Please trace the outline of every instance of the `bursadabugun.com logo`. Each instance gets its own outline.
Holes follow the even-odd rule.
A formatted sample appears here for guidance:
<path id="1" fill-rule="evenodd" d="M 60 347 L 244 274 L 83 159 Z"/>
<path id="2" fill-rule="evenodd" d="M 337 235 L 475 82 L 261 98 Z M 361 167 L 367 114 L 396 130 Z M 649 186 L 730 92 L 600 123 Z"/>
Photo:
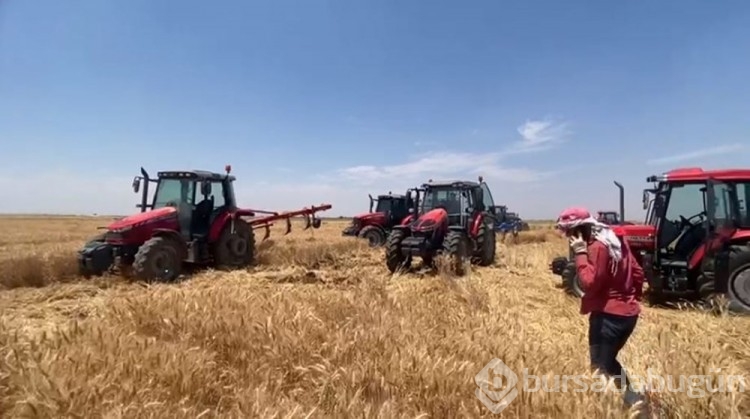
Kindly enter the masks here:
<path id="1" fill-rule="evenodd" d="M 474 395 L 493 413 L 498 413 L 506 408 L 518 395 L 518 385 L 520 381 L 522 392 L 603 392 L 617 389 L 615 382 L 618 377 L 607 378 L 601 375 L 594 377 L 585 374 L 575 375 L 560 375 L 550 374 L 540 375 L 530 374 L 528 368 L 524 368 L 520 377 L 500 359 L 494 358 L 475 377 L 477 388 Z M 651 392 L 662 392 L 683 393 L 690 398 L 700 398 L 714 393 L 746 392 L 748 377 L 741 375 L 723 375 L 720 369 L 710 370 L 708 375 L 681 375 L 677 376 L 656 374 L 652 369 L 648 369 L 645 377 L 628 372 L 629 383 L 636 389 L 647 389 Z"/>
<path id="2" fill-rule="evenodd" d="M 474 393 L 484 405 L 493 413 L 498 413 L 505 409 L 518 395 L 518 391 L 516 387 L 518 382 L 518 376 L 504 363 L 500 359 L 494 358 L 475 376 L 475 382 L 478 387 Z"/>

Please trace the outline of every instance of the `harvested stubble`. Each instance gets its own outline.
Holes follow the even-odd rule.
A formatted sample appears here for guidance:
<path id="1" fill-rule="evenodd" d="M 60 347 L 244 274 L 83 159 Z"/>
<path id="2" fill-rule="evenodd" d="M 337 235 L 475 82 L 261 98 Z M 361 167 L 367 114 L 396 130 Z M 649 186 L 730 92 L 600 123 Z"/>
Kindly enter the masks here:
<path id="1" fill-rule="evenodd" d="M 0 293 L 0 414 L 9 417 L 305 417 L 412 417 L 422 415 L 433 417 L 493 416 L 475 397 L 474 376 L 495 356 L 519 373 L 526 367 L 531 375 L 587 373 L 586 319 L 578 314 L 577 301 L 564 296 L 546 267 L 551 257 L 566 253 L 565 241 L 542 228 L 522 233 L 516 243 L 499 244 L 497 266 L 473 269 L 466 278 L 409 274 L 387 275 L 381 249 L 371 250 L 358 240 L 340 237 L 341 223 L 329 222 L 313 233 L 296 230 L 285 238 L 275 231 L 272 241 L 259 244 L 259 265 L 245 271 L 200 273 L 181 283 L 146 286 L 111 277 L 90 281 L 75 278 L 63 257 L 69 257 L 103 220 L 5 220 L 0 223 L 8 235 L 3 244 L 2 284 L 8 288 Z M 642 320 L 621 358 L 633 373 L 696 374 L 748 374 L 750 353 L 749 320 L 714 316 L 698 312 L 645 308 Z M 500 415 L 507 417 L 626 417 L 614 395 L 567 392 L 521 392 Z M 727 393 L 698 398 L 675 392 L 655 396 L 669 417 L 739 417 L 750 410 L 746 393 Z M 57 232 L 45 243 L 39 233 L 51 229 Z M 43 273 L 12 276 L 14 268 Z M 28 265 L 18 265 L 25 256 Z"/>

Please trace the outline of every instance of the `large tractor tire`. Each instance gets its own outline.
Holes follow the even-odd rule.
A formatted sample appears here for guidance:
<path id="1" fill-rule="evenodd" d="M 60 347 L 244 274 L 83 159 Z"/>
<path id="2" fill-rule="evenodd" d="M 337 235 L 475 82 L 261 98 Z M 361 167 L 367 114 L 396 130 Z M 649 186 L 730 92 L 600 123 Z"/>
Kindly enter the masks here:
<path id="1" fill-rule="evenodd" d="M 174 239 L 156 236 L 146 241 L 139 249 L 135 256 L 131 272 L 138 279 L 149 282 L 153 281 L 170 282 L 178 278 L 182 270 L 182 263 L 183 259 L 180 254 L 181 252 L 178 244 Z"/>
<path id="2" fill-rule="evenodd" d="M 578 277 L 576 266 L 574 261 L 570 261 L 566 266 L 562 273 L 563 286 L 566 293 L 572 296 L 579 298 L 583 297 L 584 292 L 579 276 Z"/>
<path id="3" fill-rule="evenodd" d="M 393 273 L 401 269 L 409 268 L 411 263 L 411 258 L 403 255 L 401 247 L 402 242 L 406 236 L 405 232 L 401 230 L 392 230 L 387 239 L 385 257 L 388 270 Z"/>
<path id="4" fill-rule="evenodd" d="M 730 311 L 738 313 L 750 314 L 750 247 L 746 246 L 733 246 L 730 258 L 729 268 L 731 273 L 728 283 L 728 297 L 730 301 L 729 307 Z"/>
<path id="5" fill-rule="evenodd" d="M 253 263 L 255 254 L 255 238 L 253 228 L 245 221 L 240 219 L 236 219 L 228 222 L 222 231 L 213 249 L 215 264 L 216 268 L 224 270 L 229 270 L 241 268 L 248 266 Z"/>
<path id="6" fill-rule="evenodd" d="M 489 225 L 483 223 L 477 235 L 477 247 L 472 262 L 481 266 L 490 266 L 495 262 L 496 254 L 496 233 L 491 229 Z"/>
<path id="7" fill-rule="evenodd" d="M 728 268 L 729 276 L 727 286 L 728 311 L 739 314 L 750 314 L 750 247 L 746 246 L 733 246 L 729 249 L 730 255 L 729 254 Z M 715 291 L 715 284 L 713 280 L 704 280 L 702 275 L 699 279 L 699 294 L 704 303 L 710 307 L 716 309 L 715 302 L 717 295 Z"/>
<path id="8" fill-rule="evenodd" d="M 467 236 L 462 232 L 456 231 L 449 231 L 444 239 L 443 246 L 443 253 L 448 259 L 450 271 L 457 276 L 463 276 L 466 272 L 465 263 L 470 254 Z"/>
<path id="9" fill-rule="evenodd" d="M 384 245 L 386 241 L 386 235 L 384 230 L 376 226 L 371 225 L 364 228 L 359 232 L 358 237 L 367 240 L 370 247 L 379 247 Z"/>

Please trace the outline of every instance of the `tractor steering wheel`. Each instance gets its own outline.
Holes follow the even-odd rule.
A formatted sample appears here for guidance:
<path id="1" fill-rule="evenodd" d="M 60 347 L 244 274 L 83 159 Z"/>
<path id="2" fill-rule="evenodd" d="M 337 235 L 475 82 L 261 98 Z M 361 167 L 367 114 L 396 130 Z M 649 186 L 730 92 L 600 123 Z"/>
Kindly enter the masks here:
<path id="1" fill-rule="evenodd" d="M 699 222 L 695 224 L 699 224 L 703 222 L 703 217 L 707 215 L 705 211 L 703 211 L 699 213 L 688 218 L 683 217 L 685 216 L 680 215 L 680 221 L 679 225 L 680 229 L 693 226 L 693 222 L 689 221 L 695 218 L 699 218 Z"/>

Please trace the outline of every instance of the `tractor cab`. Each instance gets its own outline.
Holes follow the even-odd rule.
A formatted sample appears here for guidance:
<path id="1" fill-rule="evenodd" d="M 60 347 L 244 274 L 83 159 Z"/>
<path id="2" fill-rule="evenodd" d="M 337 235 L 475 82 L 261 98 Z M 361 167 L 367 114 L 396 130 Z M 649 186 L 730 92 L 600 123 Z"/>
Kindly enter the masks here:
<path id="1" fill-rule="evenodd" d="M 431 181 L 422 185 L 420 192 L 421 197 L 416 212 L 421 218 L 436 209 L 445 211 L 447 218 L 447 226 L 457 227 L 462 226 L 468 228 L 468 222 L 474 218 L 476 214 L 486 212 L 494 217 L 497 211 L 493 201 L 491 193 L 486 183 L 480 181 L 480 183 L 469 181 L 458 181 L 436 182 Z"/>
<path id="2" fill-rule="evenodd" d="M 494 209 L 496 217 L 498 222 L 506 222 L 509 217 L 510 213 L 506 210 L 509 208 L 505 205 L 496 205 L 498 206 L 494 206 Z"/>
<path id="3" fill-rule="evenodd" d="M 375 213 L 381 213 L 385 215 L 387 227 L 397 224 L 402 220 L 409 215 L 410 209 L 414 207 L 413 197 L 409 194 L 405 195 L 388 193 L 388 195 L 380 195 L 375 198 L 369 195 L 370 203 L 369 212 L 373 214 L 373 207 Z"/>
<path id="4" fill-rule="evenodd" d="M 180 233 L 187 240 L 206 237 L 214 220 L 224 211 L 237 209 L 233 188 L 234 176 L 230 176 L 231 166 L 226 166 L 226 174 L 220 174 L 201 170 L 185 171 L 159 171 L 156 179 L 151 179 L 145 169 L 141 168 L 141 176 L 136 176 L 133 181 L 134 192 L 138 193 L 143 183 L 141 204 L 137 205 L 143 213 L 149 210 L 153 211 L 169 207 L 177 210 Z M 155 183 L 156 188 L 153 197 L 149 203 L 148 195 L 150 183 Z"/>
<path id="5" fill-rule="evenodd" d="M 597 220 L 605 224 L 612 225 L 617 225 L 621 224 L 619 216 L 616 211 L 597 211 Z"/>
<path id="6" fill-rule="evenodd" d="M 647 181 L 655 183 L 654 188 L 644 190 L 644 209 L 648 210 L 648 217 L 655 227 L 655 242 L 653 254 L 643 255 L 643 264 L 655 299 L 659 299 L 666 294 L 689 294 L 706 299 L 717 293 L 729 293 L 730 301 L 750 311 L 750 274 L 745 273 L 746 279 L 733 269 L 743 270 L 742 266 L 734 266 L 734 259 L 748 257 L 748 230 L 747 210 L 742 207 L 743 200 L 747 200 L 750 181 L 750 170 L 728 170 L 706 171 L 699 169 L 677 169 L 662 175 L 649 177 Z M 737 286 L 734 281 L 741 281 L 742 285 Z M 647 199 L 653 194 L 653 200 Z"/>

